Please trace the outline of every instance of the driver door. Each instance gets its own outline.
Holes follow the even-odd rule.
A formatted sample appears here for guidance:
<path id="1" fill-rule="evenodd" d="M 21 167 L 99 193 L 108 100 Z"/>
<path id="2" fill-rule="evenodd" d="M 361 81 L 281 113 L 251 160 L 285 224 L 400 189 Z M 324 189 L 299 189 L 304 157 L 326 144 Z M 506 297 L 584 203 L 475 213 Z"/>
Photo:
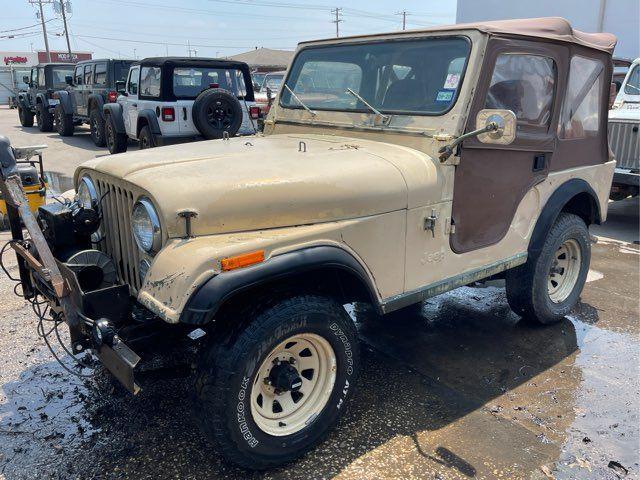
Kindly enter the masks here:
<path id="1" fill-rule="evenodd" d="M 513 111 L 517 117 L 516 140 L 510 145 L 481 143 L 477 138 L 467 139 L 461 147 L 460 162 L 455 171 L 452 217 L 455 229 L 450 238 L 450 245 L 453 251 L 460 254 L 473 251 L 498 243 L 508 232 L 520 202 L 530 189 L 547 177 L 553 158 L 556 142 L 556 131 L 560 107 L 559 92 L 564 91 L 565 78 L 557 72 L 566 72 L 569 53 L 566 46 L 509 39 L 493 39 L 488 44 L 486 58 L 478 87 L 478 94 L 474 100 L 465 131 L 469 132 L 476 128 L 476 116 L 481 109 L 505 109 Z"/>
<path id="2" fill-rule="evenodd" d="M 130 69 L 129 75 L 126 86 L 127 97 L 125 97 L 122 105 L 123 109 L 123 121 L 124 119 L 126 133 L 132 138 L 136 138 L 137 134 L 138 106 L 138 92 L 140 68 L 139 66 Z"/>

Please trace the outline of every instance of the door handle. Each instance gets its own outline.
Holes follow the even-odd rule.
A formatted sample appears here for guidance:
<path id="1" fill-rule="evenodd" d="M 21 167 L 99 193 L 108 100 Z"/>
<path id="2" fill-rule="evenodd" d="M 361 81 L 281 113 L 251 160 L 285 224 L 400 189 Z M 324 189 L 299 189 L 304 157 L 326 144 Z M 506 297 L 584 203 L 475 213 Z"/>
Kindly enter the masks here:
<path id="1" fill-rule="evenodd" d="M 534 172 L 543 171 L 546 167 L 546 154 L 544 153 L 540 153 L 535 155 L 534 154 L 534 158 L 532 170 Z"/>
<path id="2" fill-rule="evenodd" d="M 186 121 L 187 119 L 187 111 L 186 107 L 183 107 L 183 120 Z"/>

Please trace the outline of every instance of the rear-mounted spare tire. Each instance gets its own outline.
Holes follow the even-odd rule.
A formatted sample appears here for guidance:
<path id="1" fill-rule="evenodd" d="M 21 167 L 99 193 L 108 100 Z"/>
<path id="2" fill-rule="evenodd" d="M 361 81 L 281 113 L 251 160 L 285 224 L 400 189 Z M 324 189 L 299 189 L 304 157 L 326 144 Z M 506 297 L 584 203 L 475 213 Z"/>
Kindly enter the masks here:
<path id="1" fill-rule="evenodd" d="M 223 137 L 225 131 L 230 136 L 234 136 L 238 131 L 242 123 L 243 117 L 242 109 L 239 101 L 232 93 L 227 90 L 216 88 L 203 91 L 196 99 L 193 106 L 192 116 L 194 124 L 202 136 L 207 139 L 218 139 Z"/>

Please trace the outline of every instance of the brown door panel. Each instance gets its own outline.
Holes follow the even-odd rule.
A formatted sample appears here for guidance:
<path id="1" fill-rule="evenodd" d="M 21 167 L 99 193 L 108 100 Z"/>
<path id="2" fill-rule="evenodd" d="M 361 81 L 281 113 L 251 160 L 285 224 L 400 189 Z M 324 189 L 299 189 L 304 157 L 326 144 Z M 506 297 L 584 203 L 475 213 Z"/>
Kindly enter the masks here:
<path id="1" fill-rule="evenodd" d="M 518 206 L 522 199 L 532 187 L 546 178 L 550 161 L 551 153 L 489 149 L 474 149 L 473 155 L 461 156 L 464 160 L 456 167 L 453 202 L 453 216 L 456 226 L 455 234 L 451 235 L 450 242 L 453 251 L 460 254 L 497 243 L 506 235 Z M 542 169 L 535 170 L 543 163 Z"/>

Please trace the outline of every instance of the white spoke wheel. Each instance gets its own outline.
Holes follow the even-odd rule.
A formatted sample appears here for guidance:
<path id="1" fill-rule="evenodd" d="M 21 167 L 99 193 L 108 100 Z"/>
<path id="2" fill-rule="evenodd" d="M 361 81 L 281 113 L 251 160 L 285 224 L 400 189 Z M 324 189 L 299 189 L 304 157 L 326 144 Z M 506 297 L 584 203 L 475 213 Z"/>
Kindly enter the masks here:
<path id="1" fill-rule="evenodd" d="M 560 245 L 552 260 L 549 272 L 548 283 L 548 291 L 551 301 L 555 303 L 560 303 L 566 300 L 572 292 L 577 282 L 579 276 L 581 264 L 581 250 L 577 241 L 573 239 L 569 239 Z"/>
<path id="2" fill-rule="evenodd" d="M 335 352 L 327 340 L 317 334 L 305 333 L 292 336 L 279 344 L 268 354 L 256 373 L 251 389 L 251 414 L 256 425 L 265 433 L 276 436 L 291 435 L 303 429 L 319 415 L 327 404 L 333 390 L 336 378 L 337 361 Z"/>

